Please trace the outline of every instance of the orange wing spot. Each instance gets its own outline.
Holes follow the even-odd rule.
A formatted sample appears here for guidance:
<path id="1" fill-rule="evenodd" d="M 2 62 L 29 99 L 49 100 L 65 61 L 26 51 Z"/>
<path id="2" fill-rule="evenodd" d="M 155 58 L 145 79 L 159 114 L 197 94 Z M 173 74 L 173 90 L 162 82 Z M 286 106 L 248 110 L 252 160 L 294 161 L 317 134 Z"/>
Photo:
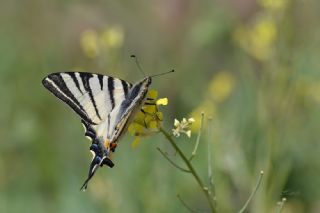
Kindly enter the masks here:
<path id="1" fill-rule="evenodd" d="M 116 148 L 117 146 L 117 144 L 115 143 L 111 143 L 111 150 Z"/>

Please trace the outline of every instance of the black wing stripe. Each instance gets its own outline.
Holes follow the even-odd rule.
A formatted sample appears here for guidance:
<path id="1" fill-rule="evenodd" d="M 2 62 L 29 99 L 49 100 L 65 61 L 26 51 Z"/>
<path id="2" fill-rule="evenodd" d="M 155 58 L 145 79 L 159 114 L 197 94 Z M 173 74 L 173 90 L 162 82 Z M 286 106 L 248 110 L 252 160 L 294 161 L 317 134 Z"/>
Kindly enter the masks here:
<path id="1" fill-rule="evenodd" d="M 63 72 L 59 73 L 53 73 L 48 75 L 43 81 L 44 86 L 57 97 L 66 103 L 85 121 L 90 124 L 98 124 L 103 120 L 108 119 L 108 115 L 126 99 L 132 98 L 131 92 L 132 84 L 123 80 L 103 75 L 84 72 Z M 110 118 L 110 124 L 112 124 L 114 119 Z M 116 115 L 116 112 L 112 113 Z"/>
<path id="2" fill-rule="evenodd" d="M 81 94 L 83 94 L 82 90 L 80 88 L 79 82 L 74 72 L 66 72 L 66 74 L 68 74 L 72 79 L 78 89 Z"/>
<path id="3" fill-rule="evenodd" d="M 96 114 L 101 121 L 101 117 L 100 115 L 93 96 L 91 88 L 89 83 L 89 79 L 94 76 L 92 75 L 94 74 L 86 73 L 80 73 L 80 76 L 85 89 L 88 93 L 91 101 L 95 110 Z"/>
<path id="4" fill-rule="evenodd" d="M 113 110 L 115 106 L 114 91 L 114 79 L 112 77 L 108 77 L 108 89 L 109 95 L 111 102 L 112 108 Z"/>
<path id="5" fill-rule="evenodd" d="M 43 85 L 57 97 L 61 100 L 68 104 L 76 113 L 80 115 L 81 118 L 91 124 L 95 124 L 87 115 L 81 104 L 76 100 L 65 84 L 65 83 L 60 74 L 54 74 L 50 75 L 42 81 Z"/>
<path id="6" fill-rule="evenodd" d="M 67 96 L 84 112 L 86 112 L 85 111 L 82 106 L 74 96 L 72 92 L 70 91 L 65 82 L 61 74 L 57 74 L 55 75 L 49 75 L 48 78 L 53 81 L 56 86 Z"/>
<path id="7" fill-rule="evenodd" d="M 121 80 L 122 85 L 124 92 L 125 97 L 127 100 L 129 89 L 128 91 L 128 86 L 127 82 L 126 82 L 123 80 Z"/>
<path id="8" fill-rule="evenodd" d="M 99 82 L 100 86 L 100 88 L 102 91 L 104 86 L 103 83 L 103 75 L 97 75 L 98 77 Z"/>

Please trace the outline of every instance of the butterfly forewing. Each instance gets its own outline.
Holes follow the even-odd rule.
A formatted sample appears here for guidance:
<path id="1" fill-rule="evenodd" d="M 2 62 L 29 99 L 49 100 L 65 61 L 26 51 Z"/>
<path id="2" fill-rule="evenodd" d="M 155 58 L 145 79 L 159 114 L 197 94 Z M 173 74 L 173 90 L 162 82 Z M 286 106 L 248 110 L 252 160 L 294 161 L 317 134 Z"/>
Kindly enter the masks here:
<path id="1" fill-rule="evenodd" d="M 81 72 L 63 72 L 59 73 L 54 73 L 47 76 L 43 81 L 43 85 L 57 97 L 68 104 L 83 120 L 91 124 L 98 124 L 104 121 L 117 104 L 119 104 L 128 96 L 128 92 L 131 87 L 131 84 L 125 81 L 115 78 L 107 76 L 96 74 Z"/>

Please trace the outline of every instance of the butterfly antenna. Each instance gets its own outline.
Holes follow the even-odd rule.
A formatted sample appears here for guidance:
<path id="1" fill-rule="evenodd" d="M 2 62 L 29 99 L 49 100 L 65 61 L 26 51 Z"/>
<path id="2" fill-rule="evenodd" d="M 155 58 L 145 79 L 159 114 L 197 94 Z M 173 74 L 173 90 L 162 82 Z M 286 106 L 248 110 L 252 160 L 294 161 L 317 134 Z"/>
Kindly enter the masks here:
<path id="1" fill-rule="evenodd" d="M 134 55 L 129 56 L 132 58 L 134 58 L 136 64 L 139 70 L 143 75 L 145 77 L 146 76 L 141 67 L 137 57 Z"/>
<path id="2" fill-rule="evenodd" d="M 152 75 L 149 77 L 153 77 L 165 75 L 176 71 L 174 69 L 166 72 L 153 75 Z"/>

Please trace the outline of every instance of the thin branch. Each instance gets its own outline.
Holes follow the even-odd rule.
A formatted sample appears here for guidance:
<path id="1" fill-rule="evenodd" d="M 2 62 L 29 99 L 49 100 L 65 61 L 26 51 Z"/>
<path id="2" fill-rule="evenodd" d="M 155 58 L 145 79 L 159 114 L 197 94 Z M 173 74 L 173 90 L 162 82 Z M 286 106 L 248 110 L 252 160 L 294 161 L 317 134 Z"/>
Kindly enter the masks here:
<path id="1" fill-rule="evenodd" d="M 256 193 L 262 181 L 263 176 L 264 172 L 262 171 L 261 170 L 260 175 L 258 181 L 254 189 L 248 199 L 244 205 L 239 211 L 238 213 L 243 213 L 249 204 L 252 199 Z"/>
<path id="2" fill-rule="evenodd" d="M 175 167 L 180 170 L 184 172 L 190 173 L 190 170 L 185 169 L 181 167 L 174 162 L 168 157 L 166 153 L 164 153 L 158 146 L 157 149 L 163 156 L 165 158 Z"/>
<path id="3" fill-rule="evenodd" d="M 209 186 L 209 191 L 211 194 L 214 201 L 215 203 L 215 190 L 213 178 L 212 167 L 212 162 L 211 145 L 211 140 L 209 140 L 213 137 L 210 137 L 212 132 L 211 127 L 212 118 L 209 118 L 209 130 L 208 132 L 209 136 L 207 142 L 208 148 L 207 146 L 208 156 L 208 170 Z"/>
<path id="4" fill-rule="evenodd" d="M 162 133 L 174 148 L 180 156 L 187 166 L 191 173 L 194 177 L 202 190 L 207 199 L 212 213 L 215 213 L 216 211 L 213 201 L 214 200 L 212 200 L 207 187 L 205 187 L 202 181 L 191 163 L 181 150 L 177 145 L 170 135 L 170 134 L 166 132 L 163 128 L 159 128 Z"/>
<path id="5" fill-rule="evenodd" d="M 279 207 L 278 207 L 276 212 L 278 213 L 282 213 L 281 212 L 284 207 L 285 201 L 286 203 L 286 198 L 282 198 L 282 201 L 278 203 Z"/>
<path id="6" fill-rule="evenodd" d="M 192 209 L 192 208 L 187 205 L 186 202 L 184 202 L 182 198 L 181 198 L 179 194 L 177 194 L 178 199 L 179 199 L 183 206 L 191 212 L 193 213 L 197 213 L 197 211 Z"/>
<path id="7" fill-rule="evenodd" d="M 203 128 L 204 116 L 204 112 L 201 112 L 201 116 L 200 125 L 199 133 L 198 133 L 194 149 L 189 159 L 190 163 L 195 156 L 196 154 L 196 150 L 197 151 L 201 136 Z"/>

